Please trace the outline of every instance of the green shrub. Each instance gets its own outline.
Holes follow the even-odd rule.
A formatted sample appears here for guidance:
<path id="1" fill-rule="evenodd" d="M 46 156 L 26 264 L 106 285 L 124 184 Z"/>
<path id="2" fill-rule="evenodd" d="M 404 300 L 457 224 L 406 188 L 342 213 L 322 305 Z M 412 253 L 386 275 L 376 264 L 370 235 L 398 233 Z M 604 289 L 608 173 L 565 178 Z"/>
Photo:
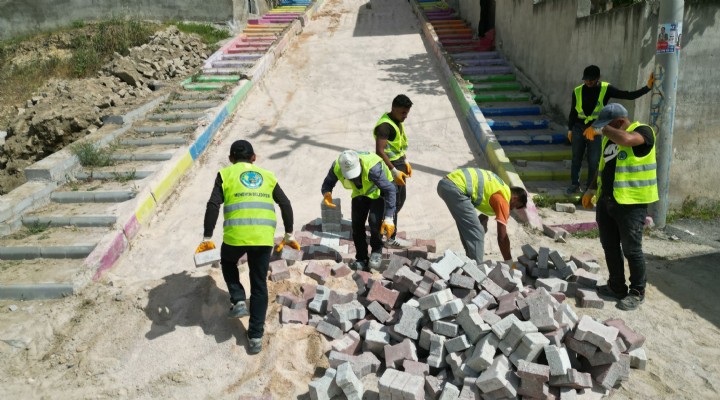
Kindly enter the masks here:
<path id="1" fill-rule="evenodd" d="M 78 157 L 80 164 L 84 167 L 101 167 L 108 166 L 113 164 L 113 160 L 111 159 L 112 149 L 107 147 L 103 148 L 97 148 L 93 142 L 82 142 L 74 144 L 70 147 L 72 153 Z"/>
<path id="2" fill-rule="evenodd" d="M 213 45 L 222 40 L 230 37 L 230 33 L 226 30 L 218 29 L 210 25 L 194 23 L 177 23 L 176 26 L 181 32 L 188 33 L 193 33 L 199 35 L 204 44 Z"/>

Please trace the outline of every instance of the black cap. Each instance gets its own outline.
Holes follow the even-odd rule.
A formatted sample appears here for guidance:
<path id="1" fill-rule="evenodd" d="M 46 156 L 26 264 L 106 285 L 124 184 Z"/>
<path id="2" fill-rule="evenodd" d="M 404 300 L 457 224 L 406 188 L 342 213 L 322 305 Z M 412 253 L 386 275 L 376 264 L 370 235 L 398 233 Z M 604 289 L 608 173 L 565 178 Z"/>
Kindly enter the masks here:
<path id="1" fill-rule="evenodd" d="M 254 156 L 254 151 L 252 145 L 248 141 L 244 140 L 236 140 L 231 146 L 230 151 L 230 155 L 236 160 L 246 160 L 250 159 L 253 154 Z"/>
<path id="2" fill-rule="evenodd" d="M 583 74 L 582 80 L 595 80 L 599 79 L 600 75 L 600 69 L 599 67 L 594 65 L 590 65 L 584 69 Z"/>

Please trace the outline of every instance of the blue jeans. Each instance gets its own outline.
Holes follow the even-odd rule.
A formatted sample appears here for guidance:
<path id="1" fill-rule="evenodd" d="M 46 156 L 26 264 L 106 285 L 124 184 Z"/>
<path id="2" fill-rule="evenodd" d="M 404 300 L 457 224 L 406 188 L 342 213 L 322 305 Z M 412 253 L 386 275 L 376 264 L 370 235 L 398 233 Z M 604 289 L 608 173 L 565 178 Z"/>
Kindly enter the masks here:
<path id="1" fill-rule="evenodd" d="M 580 124 L 574 124 L 572 131 L 572 154 L 571 177 L 571 185 L 575 185 L 579 186 L 579 181 L 582 163 L 587 152 L 588 166 L 588 175 L 586 183 L 586 188 L 590 186 L 594 179 L 598 169 L 600 160 L 601 152 L 602 136 L 597 136 L 591 141 L 587 140 L 583 134 L 585 127 Z"/>
<path id="2" fill-rule="evenodd" d="M 598 201 L 596 215 L 600 235 L 600 239 L 605 255 L 609 273 L 608 285 L 615 293 L 627 293 L 628 289 L 625 278 L 624 261 L 623 257 L 627 259 L 630 273 L 630 289 L 635 289 L 644 294 L 646 283 L 646 272 L 644 256 L 642 248 L 642 240 L 645 220 L 648 208 L 647 204 L 636 204 L 628 205 L 618 204 L 613 197 L 602 195 Z"/>

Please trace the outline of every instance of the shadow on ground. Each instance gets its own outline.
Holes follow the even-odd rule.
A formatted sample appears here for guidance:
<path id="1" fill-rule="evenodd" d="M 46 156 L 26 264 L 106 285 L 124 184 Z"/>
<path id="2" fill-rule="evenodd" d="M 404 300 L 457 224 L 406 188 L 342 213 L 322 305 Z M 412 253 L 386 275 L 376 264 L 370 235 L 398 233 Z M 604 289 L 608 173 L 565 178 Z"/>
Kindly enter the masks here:
<path id="1" fill-rule="evenodd" d="M 381 80 L 401 83 L 408 87 L 408 93 L 414 93 L 432 95 L 438 95 L 446 93 L 442 85 L 438 80 L 439 73 L 435 68 L 430 58 L 430 54 L 416 54 L 408 57 L 380 60 L 378 63 L 380 68 L 388 72 L 389 77 Z"/>
<path id="2" fill-rule="evenodd" d="M 237 345 L 246 345 L 246 331 L 239 319 L 228 319 L 226 316 L 230 306 L 228 293 L 218 287 L 214 279 L 208 275 L 194 277 L 185 271 L 166 276 L 163 283 L 150 290 L 148 294 L 148 303 L 145 309 L 146 316 L 152 321 L 151 329 L 144 335 L 151 340 L 172 332 L 179 326 L 184 327 L 190 327 L 197 326 L 202 328 L 204 334 L 214 336 L 217 343 L 223 342 L 235 338 Z"/>
<path id="3" fill-rule="evenodd" d="M 703 318 L 711 322 L 720 328 L 720 314 L 717 309 L 720 302 L 720 260 L 720 252 L 712 253 L 671 260 L 666 260 L 648 257 L 647 272 L 649 281 L 668 297 L 674 300 L 685 309 L 691 310 Z"/>

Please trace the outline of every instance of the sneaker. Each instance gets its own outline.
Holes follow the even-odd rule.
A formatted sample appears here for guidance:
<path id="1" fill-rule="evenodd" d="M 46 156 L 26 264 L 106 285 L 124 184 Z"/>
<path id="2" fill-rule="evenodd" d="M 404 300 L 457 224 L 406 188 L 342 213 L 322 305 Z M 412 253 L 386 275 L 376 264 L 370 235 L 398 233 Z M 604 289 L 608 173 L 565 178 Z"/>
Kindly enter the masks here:
<path id="1" fill-rule="evenodd" d="M 411 247 L 411 243 L 409 241 L 402 239 L 397 238 L 393 238 L 391 239 L 387 239 L 384 244 L 384 247 L 388 248 L 399 249 L 403 249 Z"/>
<path id="2" fill-rule="evenodd" d="M 628 295 L 624 298 L 617 304 L 617 308 L 627 311 L 631 311 L 637 309 L 640 305 L 644 303 L 644 294 L 641 294 L 638 290 L 634 289 L 630 289 Z"/>
<path id="3" fill-rule="evenodd" d="M 620 300 L 624 299 L 627 295 L 627 293 L 616 292 L 607 285 L 597 286 L 597 293 L 602 296 L 609 297 L 619 300 Z"/>
<path id="4" fill-rule="evenodd" d="M 233 305 L 230 310 L 228 317 L 231 318 L 241 318 L 249 315 L 249 313 L 245 301 L 239 301 Z"/>
<path id="5" fill-rule="evenodd" d="M 382 254 L 380 253 L 373 253 L 370 255 L 369 264 L 369 268 L 379 270 L 382 260 Z"/>
<path id="6" fill-rule="evenodd" d="M 566 190 L 566 194 L 569 195 L 573 195 L 581 193 L 581 190 L 579 185 L 570 185 Z"/>
<path id="7" fill-rule="evenodd" d="M 248 345 L 247 352 L 252 355 L 260 353 L 262 350 L 263 345 L 262 344 L 262 338 L 248 338 L 249 343 Z"/>
<path id="8" fill-rule="evenodd" d="M 367 262 L 365 261 L 355 260 L 357 261 L 352 262 L 349 266 L 352 270 L 359 271 L 363 271 L 368 270 L 367 266 Z"/>

